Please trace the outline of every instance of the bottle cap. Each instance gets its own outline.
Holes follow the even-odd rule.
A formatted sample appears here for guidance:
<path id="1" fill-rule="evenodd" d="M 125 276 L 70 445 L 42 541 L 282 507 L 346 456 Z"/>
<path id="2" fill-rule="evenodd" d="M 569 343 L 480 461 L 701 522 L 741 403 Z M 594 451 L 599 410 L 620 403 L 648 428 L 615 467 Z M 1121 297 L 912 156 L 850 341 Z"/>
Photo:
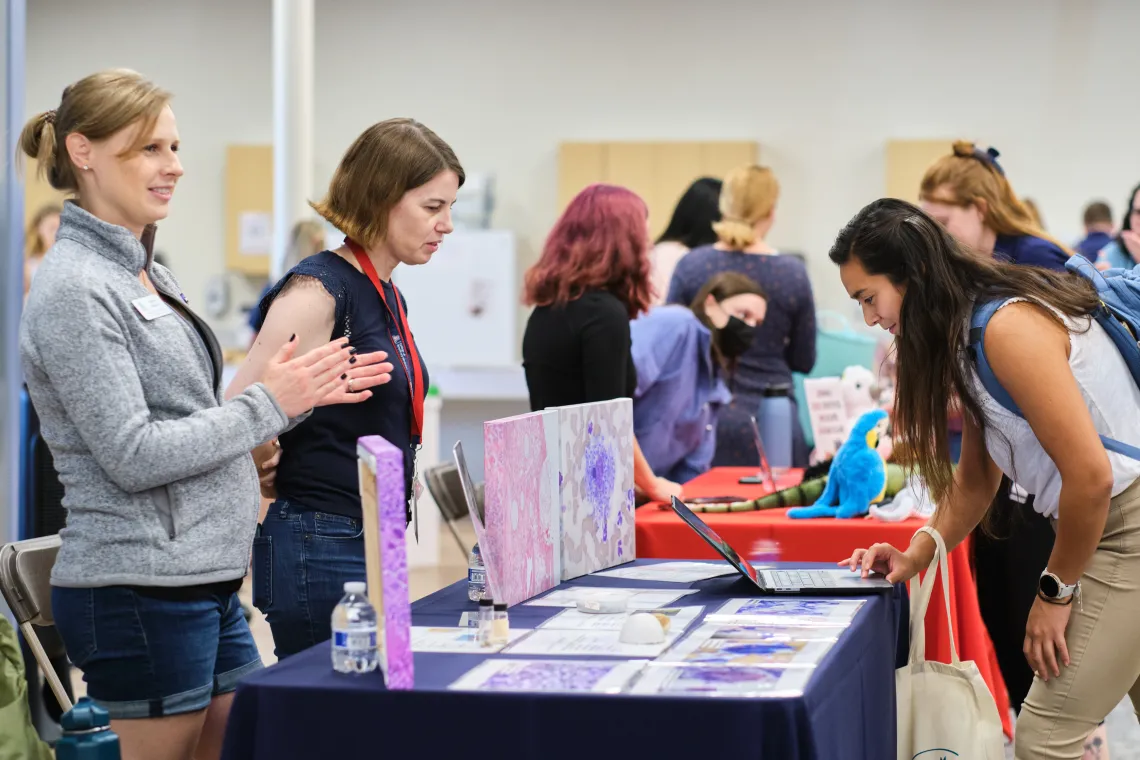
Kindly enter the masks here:
<path id="1" fill-rule="evenodd" d="M 80 698 L 72 709 L 63 714 L 60 721 L 64 732 L 84 732 L 109 726 L 110 720 L 108 712 L 94 703 L 90 698 L 85 696 Z"/>
<path id="2" fill-rule="evenodd" d="M 366 583 L 359 581 L 352 581 L 348 582 L 345 582 L 343 587 L 345 594 L 358 594 L 356 595 L 364 594 L 366 590 Z"/>
<path id="3" fill-rule="evenodd" d="M 495 611 L 506 611 L 508 606 L 506 603 L 497 602 L 493 605 Z"/>
<path id="4" fill-rule="evenodd" d="M 483 598 L 479 600 L 479 607 L 493 607 L 494 603 L 492 599 Z"/>

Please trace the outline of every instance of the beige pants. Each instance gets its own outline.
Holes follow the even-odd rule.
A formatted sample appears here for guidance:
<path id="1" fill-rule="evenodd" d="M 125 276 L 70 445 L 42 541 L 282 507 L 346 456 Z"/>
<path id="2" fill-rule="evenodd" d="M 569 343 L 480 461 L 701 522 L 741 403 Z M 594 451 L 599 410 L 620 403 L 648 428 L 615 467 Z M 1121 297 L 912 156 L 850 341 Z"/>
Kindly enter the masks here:
<path id="1" fill-rule="evenodd" d="M 1105 532 L 1081 579 L 1082 601 L 1074 602 L 1065 637 L 1072 665 L 1061 668 L 1061 675 L 1046 682 L 1035 677 L 1016 723 L 1015 750 L 1016 760 L 1080 760 L 1086 738 L 1128 693 L 1135 705 L 1140 705 L 1140 480 L 1111 501 Z"/>

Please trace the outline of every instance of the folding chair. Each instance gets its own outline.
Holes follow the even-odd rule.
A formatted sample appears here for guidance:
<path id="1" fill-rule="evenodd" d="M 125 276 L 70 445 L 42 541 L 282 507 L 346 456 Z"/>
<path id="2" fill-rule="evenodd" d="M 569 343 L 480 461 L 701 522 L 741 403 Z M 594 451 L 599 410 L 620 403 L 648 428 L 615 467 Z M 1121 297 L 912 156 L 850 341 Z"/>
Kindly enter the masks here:
<path id="1" fill-rule="evenodd" d="M 25 641 L 31 649 L 59 704 L 66 713 L 73 705 L 34 627 L 54 627 L 51 605 L 50 574 L 61 544 L 59 536 L 53 535 L 6 544 L 0 548 L 0 591 L 16 619 Z"/>
<path id="2" fill-rule="evenodd" d="M 456 466 L 452 463 L 444 463 L 424 470 L 424 481 L 444 520 L 464 557 L 468 556 L 470 548 L 465 545 L 455 528 L 454 523 L 467 518 L 469 513 Z M 476 486 L 476 508 L 481 516 L 483 512 L 484 487 L 481 483 Z"/>

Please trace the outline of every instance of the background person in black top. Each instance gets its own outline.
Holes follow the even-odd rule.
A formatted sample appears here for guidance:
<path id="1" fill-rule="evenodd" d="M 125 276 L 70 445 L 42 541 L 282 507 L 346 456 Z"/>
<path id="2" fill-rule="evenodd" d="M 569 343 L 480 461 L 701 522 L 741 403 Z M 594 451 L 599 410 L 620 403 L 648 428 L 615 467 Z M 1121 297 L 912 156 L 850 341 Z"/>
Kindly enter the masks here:
<path id="1" fill-rule="evenodd" d="M 626 188 L 600 184 L 589 186 L 573 199 L 548 236 L 541 258 L 526 274 L 525 303 L 536 307 L 529 318 L 523 340 L 523 361 L 532 410 L 633 397 L 637 382 L 632 356 L 629 321 L 648 308 L 650 297 L 647 210 L 643 200 Z M 635 487 L 649 500 L 664 501 L 681 494 L 681 486 L 654 475 L 635 440 Z"/>
<path id="2" fill-rule="evenodd" d="M 377 370 L 349 370 L 350 390 L 369 396 L 359 404 L 324 407 L 281 438 L 281 456 L 274 485 L 277 497 L 265 516 L 253 553 L 254 603 L 267 615 L 279 659 L 330 638 L 332 610 L 343 595 L 344 582 L 366 580 L 356 449 L 357 439 L 378 434 L 404 452 L 405 492 L 411 498 L 423 400 L 430 379 L 408 328 L 406 303 L 390 280 L 395 266 L 427 264 L 446 234 L 452 231 L 451 209 L 465 172 L 449 146 L 423 125 L 409 119 L 393 119 L 371 126 L 348 149 L 333 176 L 327 197 L 313 208 L 349 238 L 343 247 L 311 256 L 292 269 L 261 303 L 265 323 L 235 384 L 240 386 L 243 372 L 256 375 L 271 346 L 295 332 L 303 347 L 343 335 L 360 353 L 387 352 L 386 375 Z"/>

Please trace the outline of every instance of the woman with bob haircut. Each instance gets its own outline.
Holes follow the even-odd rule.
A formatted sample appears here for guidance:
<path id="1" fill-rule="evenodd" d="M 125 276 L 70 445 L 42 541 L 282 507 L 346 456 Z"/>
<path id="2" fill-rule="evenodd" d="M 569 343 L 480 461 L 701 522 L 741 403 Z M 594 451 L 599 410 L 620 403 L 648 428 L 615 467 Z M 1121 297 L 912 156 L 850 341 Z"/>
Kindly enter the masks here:
<path id="1" fill-rule="evenodd" d="M 331 637 L 331 613 L 343 594 L 344 582 L 366 579 L 361 503 L 358 486 L 356 445 L 360 436 L 379 435 L 404 453 L 404 488 L 411 516 L 417 450 L 421 440 L 428 372 L 409 325 L 409 306 L 390 278 L 398 265 L 416 266 L 428 263 L 446 235 L 452 231 L 451 207 L 466 176 L 452 149 L 425 125 L 402 117 L 368 127 L 347 150 L 334 173 L 325 198 L 311 206 L 346 237 L 341 247 L 309 256 L 287 273 L 262 301 L 263 324 L 246 363 L 233 383 L 235 388 L 259 372 L 276 340 L 295 333 L 302 346 L 348 337 L 359 351 L 387 355 L 390 363 L 348 371 L 344 380 L 361 405 L 324 407 L 280 439 L 280 456 L 275 479 L 276 500 L 269 508 L 253 545 L 254 604 L 264 612 L 272 630 L 277 657 L 284 658 Z"/>
<path id="2" fill-rule="evenodd" d="M 623 187 L 596 183 L 584 189 L 572 200 L 547 237 L 540 260 L 526 272 L 524 303 L 534 307 L 523 337 L 522 355 L 532 410 L 634 397 L 638 382 L 632 355 L 630 321 L 648 309 L 651 297 L 647 208 L 640 196 Z M 680 485 L 656 476 L 634 440 L 634 485 L 647 500 L 666 501 L 682 492 Z"/>

